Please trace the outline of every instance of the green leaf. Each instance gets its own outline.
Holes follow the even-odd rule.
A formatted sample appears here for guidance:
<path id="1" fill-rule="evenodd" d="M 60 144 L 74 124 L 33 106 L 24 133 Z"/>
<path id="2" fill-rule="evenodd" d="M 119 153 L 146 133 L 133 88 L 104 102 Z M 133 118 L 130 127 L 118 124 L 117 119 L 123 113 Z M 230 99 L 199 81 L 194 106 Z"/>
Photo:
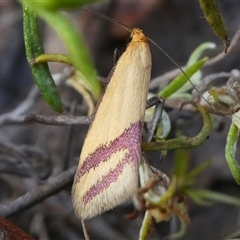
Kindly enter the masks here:
<path id="1" fill-rule="evenodd" d="M 216 44 L 211 42 L 205 42 L 207 43 L 203 43 L 196 48 L 191 54 L 187 63 L 187 67 L 188 67 L 196 63 L 199 59 L 205 50 L 210 49 L 214 49 L 216 46 Z M 186 82 L 175 94 L 171 96 L 171 98 L 179 96 L 179 93 L 183 93 L 188 91 L 193 88 L 192 84 L 190 82 Z M 202 73 L 199 69 L 197 72 L 195 72 L 191 78 L 191 81 L 193 84 L 195 86 L 199 84 L 202 78 Z"/>
<path id="2" fill-rule="evenodd" d="M 52 108 L 54 110 L 58 112 L 63 112 L 63 105 L 61 100 L 58 94 L 57 89 L 48 67 L 47 63 L 41 63 L 33 66 L 31 68 L 32 73 L 36 84 L 39 88 L 42 95 L 45 100 Z M 37 56 L 43 54 L 44 52 L 41 42 L 39 32 L 38 21 L 37 17 L 28 7 L 24 5 L 23 8 L 23 19 L 24 39 L 27 59 L 29 63 Z"/>
<path id="3" fill-rule="evenodd" d="M 53 11 L 54 10 L 73 9 L 78 8 L 86 4 L 96 2 L 100 0 L 98 0 L 60 0 L 32 0 L 27 3 L 35 8 L 42 8 L 44 9 Z M 103 3 L 103 0 L 102 1 Z"/>
<path id="4" fill-rule="evenodd" d="M 235 206 L 240 207 L 240 198 L 233 197 L 229 195 L 217 192 L 216 192 L 209 190 L 200 189 L 196 190 L 191 190 L 192 194 L 193 193 L 200 198 L 205 199 L 209 201 L 222 203 Z"/>
<path id="5" fill-rule="evenodd" d="M 209 58 L 205 57 L 186 69 L 185 71 L 185 75 L 184 73 L 182 73 L 172 80 L 173 81 L 169 84 L 159 93 L 158 94 L 159 97 L 167 98 L 177 91 L 179 89 L 188 81 L 191 76 L 201 68 L 208 59 Z M 188 78 L 186 76 L 187 74 Z"/>
<path id="6" fill-rule="evenodd" d="M 192 53 L 189 58 L 187 64 L 187 66 L 190 66 L 196 63 L 203 53 L 205 51 L 209 49 L 214 49 L 216 48 L 216 44 L 212 42 L 206 42 L 201 44 L 192 52 Z"/>
<path id="7" fill-rule="evenodd" d="M 22 0 L 22 3 L 27 4 L 29 3 L 32 10 L 52 27 L 59 35 L 65 44 L 67 49 L 69 53 L 69 57 L 74 67 L 78 69 L 85 77 L 85 86 L 90 89 L 92 93 L 95 100 L 97 100 L 101 93 L 101 86 L 99 82 L 96 78 L 95 70 L 88 51 L 87 50 L 83 40 L 68 18 L 61 13 L 56 11 L 50 11 L 44 8 L 39 8 L 30 1 Z"/>
<path id="8" fill-rule="evenodd" d="M 230 170 L 236 182 L 240 185 L 240 167 L 236 159 L 235 160 L 236 144 L 238 140 L 239 132 L 239 131 L 238 127 L 233 123 L 232 123 L 229 130 L 227 138 L 227 140 L 225 148 L 225 157 L 228 164 Z"/>
<path id="9" fill-rule="evenodd" d="M 196 167 L 188 173 L 187 178 L 192 179 L 196 178 L 196 177 L 209 167 L 212 161 L 210 160 L 208 161 L 206 161 L 202 163 L 198 166 Z"/>
<path id="10" fill-rule="evenodd" d="M 185 194 L 195 202 L 200 205 L 203 206 L 210 206 L 214 204 L 213 202 L 205 199 L 204 198 L 201 193 L 202 192 L 197 191 L 199 190 L 192 189 L 188 189 L 183 192 Z"/>
<path id="11" fill-rule="evenodd" d="M 200 5 L 203 11 L 205 18 L 207 21 L 209 25 L 217 36 L 223 41 L 225 50 L 224 48 L 225 53 L 227 53 L 228 48 L 230 44 L 230 41 L 228 37 L 228 32 L 226 24 L 223 18 L 215 0 L 199 0 Z"/>

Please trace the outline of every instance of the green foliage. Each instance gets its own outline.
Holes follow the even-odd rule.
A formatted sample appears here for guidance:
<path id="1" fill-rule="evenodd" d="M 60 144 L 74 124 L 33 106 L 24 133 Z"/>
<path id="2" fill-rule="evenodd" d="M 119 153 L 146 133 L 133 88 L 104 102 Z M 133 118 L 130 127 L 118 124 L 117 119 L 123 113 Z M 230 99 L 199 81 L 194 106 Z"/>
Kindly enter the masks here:
<path id="1" fill-rule="evenodd" d="M 239 132 L 239 131 L 238 127 L 233 123 L 232 123 L 229 130 L 228 134 L 227 139 L 225 150 L 225 157 L 232 174 L 236 182 L 240 185 L 240 167 L 236 159 L 235 160 L 236 144 L 238 140 Z"/>
<path id="2" fill-rule="evenodd" d="M 189 150 L 185 149 L 176 149 L 175 152 L 175 160 L 172 175 L 177 178 L 177 190 L 182 193 L 189 197 L 198 204 L 205 206 L 210 206 L 216 202 L 220 202 L 226 204 L 234 205 L 235 206 L 240 207 L 240 199 L 224 194 L 208 190 L 200 189 L 196 189 L 195 184 L 200 174 L 209 167 L 210 167 L 211 161 L 206 161 L 201 164 L 193 169 L 189 171 L 190 157 Z"/>
<path id="3" fill-rule="evenodd" d="M 71 22 L 64 14 L 59 11 L 62 9 L 73 9 L 81 6 L 87 3 L 95 2 L 97 0 L 79 1 L 63 1 L 59 0 L 37 1 L 20 0 L 23 6 L 23 14 L 24 36 L 27 59 L 31 67 L 35 82 L 39 88 L 45 100 L 56 112 L 63 112 L 63 105 L 60 98 L 46 62 L 51 61 L 64 62 L 74 66 L 80 72 L 82 83 L 91 94 L 95 101 L 99 98 L 101 91 L 101 86 L 99 82 L 96 78 L 95 70 L 83 40 Z M 150 204 L 162 207 L 178 191 L 186 195 L 199 204 L 206 206 L 212 205 L 216 201 L 240 207 L 240 200 L 236 198 L 223 194 L 207 190 L 196 189 L 195 185 L 197 178 L 204 170 L 210 166 L 211 161 L 206 161 L 189 172 L 190 154 L 186 148 L 192 148 L 200 145 L 207 139 L 212 129 L 212 121 L 206 109 L 197 103 L 189 102 L 199 111 L 203 118 L 203 126 L 200 132 L 194 137 L 177 136 L 177 138 L 166 140 L 171 128 L 170 120 L 166 112 L 163 110 L 162 115 L 162 119 L 157 128 L 155 137 L 156 142 L 142 143 L 142 151 L 164 151 L 163 154 L 168 150 L 175 149 L 175 161 L 172 174 L 172 182 L 163 196 L 158 196 L 157 201 L 152 198 L 145 199 Z M 160 91 L 157 95 L 163 99 L 171 98 L 183 100 L 186 99 L 191 99 L 191 95 L 188 91 L 201 82 L 201 67 L 208 61 L 208 56 L 199 60 L 204 50 L 216 47 L 213 43 L 203 43 L 190 55 L 185 71 L 172 80 L 170 84 Z M 68 51 L 68 55 L 54 54 L 56 55 L 45 54 L 40 39 L 38 25 L 38 16 L 56 31 L 65 44 Z M 214 0 L 199 0 L 201 6 L 208 22 L 214 31 L 224 42 L 226 52 L 229 45 L 228 35 L 226 25 Z M 235 158 L 236 146 L 239 134 L 239 130 L 234 121 L 233 122 L 228 133 L 225 151 L 225 155 L 228 165 L 233 176 L 237 183 L 240 184 L 240 167 Z M 150 223 L 150 216 L 148 210 L 143 223 L 142 233 L 139 236 L 147 236 L 148 223 Z M 212 95 L 215 101 L 218 102 L 221 96 L 214 90 L 209 89 L 209 94 Z M 185 229 L 185 224 L 182 224 L 182 229 Z"/>
<path id="4" fill-rule="evenodd" d="M 41 45 L 39 38 L 39 33 L 37 25 L 37 16 L 40 17 L 56 31 L 65 44 L 68 51 L 68 56 L 59 56 L 58 58 L 52 55 L 52 61 L 57 61 L 69 63 L 81 72 L 84 77 L 83 82 L 84 86 L 92 93 L 93 98 L 95 101 L 99 98 L 101 91 L 101 86 L 96 77 L 95 69 L 92 62 L 83 40 L 71 22 L 65 15 L 58 11 L 60 8 L 71 7 L 75 7 L 77 3 L 81 5 L 94 1 L 68 1 L 30 1 L 20 0 L 23 6 L 24 30 L 26 50 L 29 63 L 34 63 L 32 70 L 36 84 L 37 84 L 44 98 L 54 110 L 60 112 L 64 110 L 60 99 L 57 93 L 55 85 L 51 77 L 46 63 L 42 63 L 45 56 L 45 61 L 51 61 L 51 58 L 45 54 Z M 39 64 L 35 59 L 42 55 L 44 55 Z M 35 18 L 31 17 L 31 21 L 27 21 L 31 14 Z M 30 50 L 38 49 L 34 53 Z M 28 27 L 34 25 L 34 27 Z"/>
<path id="5" fill-rule="evenodd" d="M 190 77 L 200 69 L 208 59 L 209 58 L 205 57 L 192 65 L 185 70 L 185 73 L 182 73 L 172 80 L 170 84 L 163 89 L 158 95 L 158 96 L 163 98 L 167 98 L 177 91 L 178 90 L 187 82 L 188 82 Z M 187 77 L 188 75 L 188 79 Z"/>
<path id="6" fill-rule="evenodd" d="M 227 53 L 228 48 L 230 44 L 230 41 L 228 36 L 228 32 L 226 24 L 223 18 L 216 2 L 216 0 L 199 0 L 200 5 L 203 11 L 205 17 L 208 23 L 214 32 L 223 42 L 225 46 L 224 48 L 225 53 Z"/>
<path id="7" fill-rule="evenodd" d="M 60 0 L 50 0 L 44 1 L 34 0 L 30 0 L 32 1 L 28 1 L 29 6 L 35 8 L 44 8 L 44 9 L 53 11 L 54 10 L 71 9 L 79 8 L 80 7 L 86 4 L 91 3 L 98 1 L 98 0 Z"/>
<path id="8" fill-rule="evenodd" d="M 41 63 L 31 67 L 32 72 L 35 82 L 39 88 L 42 95 L 45 100 L 52 108 L 54 110 L 58 112 L 63 112 L 63 105 L 57 91 L 57 89 L 48 67 L 47 63 Z M 39 55 L 43 54 L 44 52 L 40 39 L 37 16 L 26 6 L 23 9 L 23 15 L 24 35 L 24 39 L 27 58 L 29 64 L 33 59 Z"/>

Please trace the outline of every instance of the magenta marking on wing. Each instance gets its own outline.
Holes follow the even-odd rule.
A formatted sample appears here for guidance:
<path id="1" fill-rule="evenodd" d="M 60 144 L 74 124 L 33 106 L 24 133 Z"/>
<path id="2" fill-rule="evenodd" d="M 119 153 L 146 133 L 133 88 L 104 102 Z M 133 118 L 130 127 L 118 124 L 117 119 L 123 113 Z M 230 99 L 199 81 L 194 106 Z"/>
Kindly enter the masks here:
<path id="1" fill-rule="evenodd" d="M 123 132 L 120 136 L 113 141 L 107 145 L 102 146 L 98 148 L 91 154 L 87 158 L 82 166 L 77 173 L 75 179 L 75 183 L 79 182 L 83 175 L 84 176 L 90 169 L 94 168 L 94 169 L 102 162 L 106 162 L 111 156 L 113 154 L 121 150 L 122 149 L 126 149 L 130 152 L 129 153 L 133 160 L 137 158 L 133 156 L 139 155 L 141 140 L 141 134 L 142 124 L 140 121 L 130 125 L 130 127 Z"/>
<path id="2" fill-rule="evenodd" d="M 91 187 L 84 196 L 83 198 L 83 202 L 86 204 L 89 202 L 103 191 L 109 187 L 111 183 L 112 183 L 116 182 L 118 178 L 122 173 L 126 164 L 131 164 L 133 160 L 130 154 L 126 154 L 125 159 L 121 160 L 114 169 L 112 169 L 104 176 L 96 182 L 96 184 Z M 134 172 L 137 169 L 133 169 Z"/>

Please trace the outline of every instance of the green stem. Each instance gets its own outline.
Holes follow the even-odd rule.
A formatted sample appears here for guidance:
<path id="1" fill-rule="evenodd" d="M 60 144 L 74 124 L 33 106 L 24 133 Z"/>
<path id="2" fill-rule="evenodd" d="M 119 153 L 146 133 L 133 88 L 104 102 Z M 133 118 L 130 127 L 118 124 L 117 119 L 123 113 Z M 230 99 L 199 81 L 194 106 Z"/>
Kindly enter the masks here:
<path id="1" fill-rule="evenodd" d="M 225 157 L 231 172 L 236 182 L 240 185 L 240 167 L 236 159 L 235 160 L 236 144 L 238 140 L 239 132 L 239 131 L 238 127 L 233 123 L 232 123 L 229 130 L 228 134 L 227 139 L 225 150 Z"/>
<path id="2" fill-rule="evenodd" d="M 72 64 L 70 60 L 68 55 L 60 54 L 56 54 L 52 53 L 54 54 L 46 53 L 48 54 L 42 54 L 38 56 L 30 62 L 31 66 L 35 65 L 36 64 L 49 62 L 53 62 L 64 63 L 69 65 L 73 65 Z"/>
<path id="3" fill-rule="evenodd" d="M 189 102 L 193 105 L 195 105 L 198 110 L 201 114 L 203 118 L 203 126 L 201 130 L 197 136 L 193 137 L 181 137 L 168 140 L 166 140 L 158 142 L 142 143 L 141 147 L 142 151 L 155 151 L 166 150 L 182 148 L 192 148 L 201 145 L 208 137 L 211 131 L 212 127 L 212 123 L 211 119 L 209 115 L 200 105 L 193 102 Z"/>

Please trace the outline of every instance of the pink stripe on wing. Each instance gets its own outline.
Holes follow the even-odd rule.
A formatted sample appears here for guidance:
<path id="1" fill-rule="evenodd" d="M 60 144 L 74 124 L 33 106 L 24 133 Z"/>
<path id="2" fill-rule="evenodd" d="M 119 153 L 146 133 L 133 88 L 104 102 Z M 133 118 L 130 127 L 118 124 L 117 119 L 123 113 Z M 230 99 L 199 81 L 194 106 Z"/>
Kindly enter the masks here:
<path id="1" fill-rule="evenodd" d="M 133 161 L 134 163 L 134 159 L 129 155 L 131 154 L 126 154 L 125 159 L 124 159 L 118 163 L 116 167 L 111 170 L 104 176 L 96 182 L 96 184 L 91 187 L 87 192 L 83 198 L 83 202 L 86 204 L 89 202 L 103 191 L 109 187 L 111 183 L 112 183 L 116 182 L 118 178 L 122 173 L 124 169 L 125 165 L 132 164 Z M 135 171 L 136 171 L 137 168 L 136 168 L 132 170 Z M 135 161 L 135 163 L 134 166 L 136 163 Z"/>
<path id="2" fill-rule="evenodd" d="M 139 153 L 140 152 L 141 138 L 142 122 L 139 121 L 130 125 L 131 126 L 127 129 L 118 137 L 113 141 L 107 145 L 100 146 L 100 147 L 95 150 L 92 154 L 90 154 L 76 174 L 75 179 L 75 183 L 78 183 L 84 175 L 90 171 L 90 169 L 98 167 L 101 162 L 106 162 L 111 156 L 113 154 L 121 150 L 122 149 L 127 149 L 129 152 L 129 159 L 132 159 L 132 161 L 138 159 Z"/>

